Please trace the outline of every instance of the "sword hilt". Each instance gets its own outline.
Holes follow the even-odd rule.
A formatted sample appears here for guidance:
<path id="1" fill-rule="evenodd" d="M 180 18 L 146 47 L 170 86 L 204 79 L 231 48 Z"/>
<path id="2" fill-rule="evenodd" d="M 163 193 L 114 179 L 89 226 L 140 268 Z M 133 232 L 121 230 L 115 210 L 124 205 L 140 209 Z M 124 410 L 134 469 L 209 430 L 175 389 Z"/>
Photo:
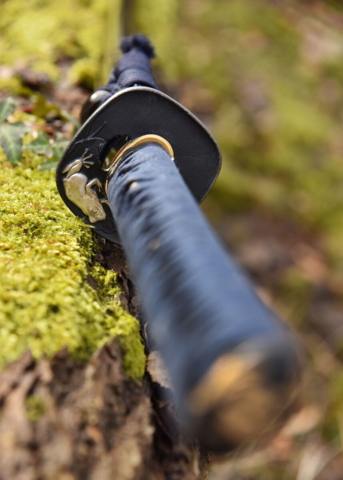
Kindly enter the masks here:
<path id="1" fill-rule="evenodd" d="M 289 330 L 256 296 L 239 269 L 217 239 L 197 205 L 209 191 L 220 169 L 221 158 L 217 144 L 204 125 L 187 110 L 162 92 L 148 86 L 123 86 L 122 75 L 134 70 L 133 56 L 138 55 L 138 71 L 150 75 L 149 55 L 131 41 L 130 48 L 119 61 L 112 74 L 113 82 L 101 91 L 109 95 L 87 120 L 64 154 L 57 169 L 57 183 L 61 196 L 72 211 L 94 227 L 98 233 L 113 242 L 122 244 L 139 292 L 151 342 L 161 353 L 172 381 L 183 425 L 206 448 L 219 452 L 230 450 L 276 428 L 286 419 L 299 387 L 301 364 L 298 346 Z M 108 170 L 103 168 L 105 158 L 111 148 L 118 145 L 123 147 L 117 152 Z"/>
<path id="2" fill-rule="evenodd" d="M 140 295 L 147 324 L 149 341 L 160 351 L 171 378 L 183 425 L 208 449 L 219 452 L 226 451 L 256 439 L 266 431 L 276 430 L 283 423 L 298 392 L 300 373 L 299 352 L 291 332 L 257 297 L 238 268 L 217 239 L 178 172 L 168 148 L 161 142 L 148 136 L 123 152 L 108 182 L 108 198 L 137 288 Z"/>

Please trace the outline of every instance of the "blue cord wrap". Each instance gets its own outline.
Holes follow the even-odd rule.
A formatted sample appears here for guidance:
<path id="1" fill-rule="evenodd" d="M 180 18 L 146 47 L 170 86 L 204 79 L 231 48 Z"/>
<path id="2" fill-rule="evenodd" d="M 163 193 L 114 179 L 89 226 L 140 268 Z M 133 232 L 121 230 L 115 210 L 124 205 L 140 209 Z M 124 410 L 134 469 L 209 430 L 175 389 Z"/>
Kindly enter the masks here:
<path id="1" fill-rule="evenodd" d="M 137 288 L 140 295 L 144 314 L 148 323 L 149 340 L 161 353 L 172 381 L 181 414 L 186 424 L 191 425 L 190 415 L 187 409 L 187 397 L 218 357 L 253 339 L 267 339 L 272 346 L 269 377 L 271 381 L 288 382 L 294 377 L 294 371 L 299 369 L 296 350 L 292 343 L 287 329 L 259 299 L 249 286 L 245 277 L 221 245 L 186 186 L 174 163 L 164 149 L 155 144 L 146 144 L 126 156 L 118 166 L 108 184 L 108 198 Z"/>

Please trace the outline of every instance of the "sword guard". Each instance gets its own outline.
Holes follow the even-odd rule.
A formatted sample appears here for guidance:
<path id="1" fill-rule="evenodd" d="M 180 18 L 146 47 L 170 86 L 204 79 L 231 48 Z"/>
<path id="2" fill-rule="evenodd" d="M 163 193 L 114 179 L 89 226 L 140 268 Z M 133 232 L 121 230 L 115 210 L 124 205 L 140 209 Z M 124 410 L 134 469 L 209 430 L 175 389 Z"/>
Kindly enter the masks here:
<path id="1" fill-rule="evenodd" d="M 120 240 L 108 202 L 105 190 L 109 164 L 115 160 L 123 147 L 127 149 L 137 144 L 138 139 L 147 135 L 151 138 L 158 137 L 169 144 L 179 171 L 196 200 L 201 202 L 212 186 L 219 173 L 221 162 L 221 155 L 217 143 L 206 127 L 189 111 L 167 95 L 153 88 L 141 86 L 124 89 L 114 94 L 93 113 L 81 128 L 67 148 L 57 167 L 56 178 L 59 193 L 70 210 L 76 215 L 84 219 L 87 224 L 91 224 L 99 235 L 115 243 L 120 244 Z M 107 159 L 112 149 L 118 154 L 113 159 Z"/>

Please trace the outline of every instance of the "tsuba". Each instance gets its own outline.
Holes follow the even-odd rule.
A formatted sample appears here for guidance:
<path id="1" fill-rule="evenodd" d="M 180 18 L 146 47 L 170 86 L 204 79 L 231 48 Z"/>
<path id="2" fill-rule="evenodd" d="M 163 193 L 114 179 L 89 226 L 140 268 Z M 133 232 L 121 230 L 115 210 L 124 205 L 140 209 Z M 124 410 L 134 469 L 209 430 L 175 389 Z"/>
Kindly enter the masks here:
<path id="1" fill-rule="evenodd" d="M 177 102 L 160 91 L 147 87 L 134 87 L 122 90 L 111 97 L 91 115 L 70 143 L 58 165 L 56 174 L 57 186 L 60 194 L 69 209 L 76 215 L 84 219 L 87 224 L 92 225 L 98 234 L 114 243 L 121 244 L 104 189 L 107 177 L 106 158 L 111 149 L 117 150 L 127 142 L 149 134 L 159 135 L 168 141 L 172 147 L 175 155 L 175 163 L 187 185 L 197 201 L 201 202 L 212 186 L 220 171 L 221 157 L 217 143 L 204 125 L 190 112 Z"/>

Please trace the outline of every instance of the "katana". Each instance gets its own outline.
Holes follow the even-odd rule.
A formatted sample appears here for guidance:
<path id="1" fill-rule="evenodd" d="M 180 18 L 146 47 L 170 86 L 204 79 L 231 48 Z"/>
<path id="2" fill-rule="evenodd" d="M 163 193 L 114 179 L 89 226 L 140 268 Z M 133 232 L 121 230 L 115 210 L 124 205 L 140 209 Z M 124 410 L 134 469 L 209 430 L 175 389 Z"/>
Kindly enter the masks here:
<path id="1" fill-rule="evenodd" d="M 161 354 L 171 379 L 183 428 L 205 448 L 217 452 L 225 452 L 259 438 L 263 433 L 274 431 L 284 422 L 298 394 L 301 368 L 300 349 L 288 327 L 256 296 L 243 274 L 215 235 L 198 206 L 213 184 L 220 170 L 221 156 L 217 143 L 205 126 L 187 109 L 159 90 L 151 73 L 150 60 L 153 56 L 153 49 L 147 37 L 136 35 L 122 39 L 122 55 L 112 73 L 108 84 L 93 94 L 83 108 L 82 116 L 84 123 L 66 150 L 57 168 L 57 184 L 60 194 L 71 211 L 93 227 L 104 238 L 123 246 L 131 272 L 140 296 L 150 342 Z M 109 152 L 116 152 L 111 159 Z"/>

